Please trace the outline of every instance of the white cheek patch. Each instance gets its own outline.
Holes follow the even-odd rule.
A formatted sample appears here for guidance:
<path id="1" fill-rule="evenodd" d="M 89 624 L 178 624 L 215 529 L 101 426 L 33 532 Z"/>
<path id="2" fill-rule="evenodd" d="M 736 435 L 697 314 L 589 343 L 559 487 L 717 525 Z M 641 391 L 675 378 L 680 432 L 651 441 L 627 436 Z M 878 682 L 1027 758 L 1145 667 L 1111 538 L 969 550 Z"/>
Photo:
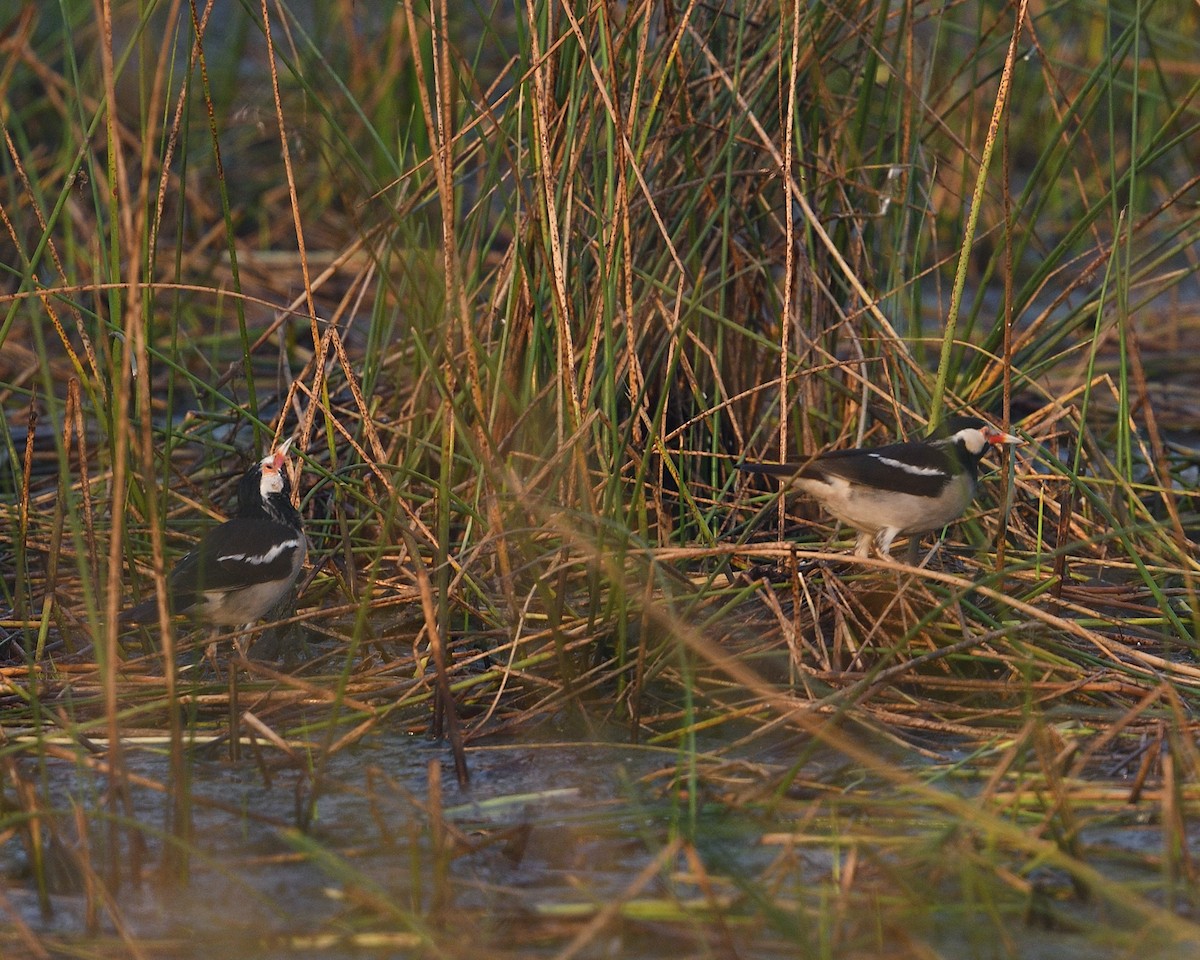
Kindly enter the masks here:
<path id="1" fill-rule="evenodd" d="M 234 561 L 257 565 L 269 564 L 286 551 L 298 548 L 300 544 L 299 539 L 291 539 L 275 544 L 266 553 L 254 554 L 239 553 L 235 554 L 225 554 L 218 557 L 218 562 Z"/>
<path id="2" fill-rule="evenodd" d="M 961 441 L 969 452 L 974 455 L 980 455 L 989 442 L 987 436 L 980 430 L 973 428 L 969 428 L 960 431 L 954 435 L 951 439 L 957 441 Z"/>
<path id="3" fill-rule="evenodd" d="M 937 467 L 923 467 L 876 454 L 871 454 L 872 458 L 878 462 L 887 466 L 915 476 L 926 476 L 947 477 L 946 471 Z"/>

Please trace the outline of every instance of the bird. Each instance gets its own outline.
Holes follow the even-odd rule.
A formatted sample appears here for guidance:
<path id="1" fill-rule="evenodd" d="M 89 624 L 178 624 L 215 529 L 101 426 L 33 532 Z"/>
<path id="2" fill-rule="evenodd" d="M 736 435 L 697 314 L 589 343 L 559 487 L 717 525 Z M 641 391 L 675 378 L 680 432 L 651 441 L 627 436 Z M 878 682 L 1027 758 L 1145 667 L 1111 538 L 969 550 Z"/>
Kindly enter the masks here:
<path id="1" fill-rule="evenodd" d="M 858 531 L 855 555 L 867 558 L 873 545 L 880 556 L 889 560 L 891 544 L 900 535 L 910 535 L 910 558 L 914 560 L 921 535 L 940 529 L 960 517 L 975 497 L 980 459 L 993 447 L 1024 442 L 1019 437 L 1000 431 L 979 418 L 955 414 L 947 419 L 939 430 L 924 440 L 894 443 L 882 446 L 831 451 L 799 463 L 740 462 L 738 466 L 744 471 L 788 478 L 789 484 L 815 498 L 831 515 Z"/>
<path id="2" fill-rule="evenodd" d="M 186 614 L 196 621 L 215 627 L 248 627 L 266 615 L 292 587 L 304 563 L 307 547 L 301 516 L 291 502 L 291 486 L 286 468 L 290 439 L 252 466 L 238 483 L 236 515 L 203 535 L 198 545 L 178 561 L 167 578 L 167 591 L 171 612 Z M 158 619 L 157 601 L 152 597 L 121 613 L 122 622 L 142 623 Z"/>

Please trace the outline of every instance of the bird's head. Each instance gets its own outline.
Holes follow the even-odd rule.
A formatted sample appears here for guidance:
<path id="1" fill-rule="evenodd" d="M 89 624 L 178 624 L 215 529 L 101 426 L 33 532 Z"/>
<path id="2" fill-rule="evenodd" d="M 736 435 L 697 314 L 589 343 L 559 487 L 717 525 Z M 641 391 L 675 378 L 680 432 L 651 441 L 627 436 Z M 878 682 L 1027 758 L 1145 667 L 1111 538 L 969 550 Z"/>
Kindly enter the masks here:
<path id="1" fill-rule="evenodd" d="M 981 457 L 989 447 L 1024 443 L 1020 437 L 1000 431 L 980 418 L 956 415 L 948 418 L 933 435 L 945 442 L 962 445 L 971 456 Z"/>
<path id="2" fill-rule="evenodd" d="M 259 494 L 264 501 L 272 495 L 281 494 L 286 494 L 290 492 L 290 483 L 287 473 L 287 454 L 292 442 L 292 438 L 288 438 L 258 463 L 259 475 Z"/>

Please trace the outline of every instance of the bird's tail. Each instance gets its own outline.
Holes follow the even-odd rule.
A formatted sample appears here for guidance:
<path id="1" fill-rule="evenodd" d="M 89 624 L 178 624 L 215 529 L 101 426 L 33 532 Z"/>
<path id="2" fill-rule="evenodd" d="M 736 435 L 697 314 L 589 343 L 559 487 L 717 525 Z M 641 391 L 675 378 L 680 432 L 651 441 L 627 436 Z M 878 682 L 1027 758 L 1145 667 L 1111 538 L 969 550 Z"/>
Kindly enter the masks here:
<path id="1" fill-rule="evenodd" d="M 800 469 L 802 465 L 798 463 L 773 463 L 744 461 L 736 465 L 740 470 L 751 473 L 765 475 L 790 477 L 795 475 Z"/>
<path id="2" fill-rule="evenodd" d="M 155 597 L 151 597 L 134 606 L 120 612 L 117 622 L 136 624 L 157 620 L 158 616 L 157 601 Z"/>

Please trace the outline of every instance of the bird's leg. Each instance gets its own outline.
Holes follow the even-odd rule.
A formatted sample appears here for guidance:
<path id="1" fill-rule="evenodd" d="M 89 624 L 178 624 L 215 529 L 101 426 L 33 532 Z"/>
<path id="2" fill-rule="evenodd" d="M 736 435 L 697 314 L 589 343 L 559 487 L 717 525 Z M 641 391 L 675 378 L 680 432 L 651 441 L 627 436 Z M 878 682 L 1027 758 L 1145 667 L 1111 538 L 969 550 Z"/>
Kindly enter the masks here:
<path id="1" fill-rule="evenodd" d="M 243 624 L 233 639 L 234 657 L 229 668 L 229 757 L 231 761 L 240 761 L 240 709 L 238 699 L 238 682 L 239 664 L 245 657 L 243 645 L 253 624 Z"/>
<path id="2" fill-rule="evenodd" d="M 881 558 L 886 559 L 891 559 L 890 549 L 894 539 L 898 536 L 900 531 L 893 527 L 885 527 L 875 534 L 876 548 Z"/>
<path id="3" fill-rule="evenodd" d="M 859 557 L 865 558 L 869 556 L 873 537 L 871 533 L 863 533 L 859 534 L 855 550 L 855 555 Z"/>
<path id="4" fill-rule="evenodd" d="M 210 663 L 216 677 L 220 678 L 220 670 L 217 658 L 217 652 L 220 633 L 215 629 L 210 632 L 209 641 L 205 648 L 205 657 Z"/>
<path id="5" fill-rule="evenodd" d="M 906 560 L 909 565 L 914 567 L 918 565 L 920 559 L 921 547 L 921 540 L 919 535 L 914 535 L 909 538 L 906 553 Z"/>
<path id="6" fill-rule="evenodd" d="M 233 641 L 234 651 L 238 659 L 245 659 L 247 651 L 246 642 L 249 638 L 249 631 L 254 624 L 243 624 L 235 635 Z"/>
<path id="7" fill-rule="evenodd" d="M 231 664 L 229 669 L 228 686 L 229 725 L 228 732 L 229 758 L 232 762 L 240 760 L 240 712 L 238 700 L 238 671 L 235 664 Z"/>

